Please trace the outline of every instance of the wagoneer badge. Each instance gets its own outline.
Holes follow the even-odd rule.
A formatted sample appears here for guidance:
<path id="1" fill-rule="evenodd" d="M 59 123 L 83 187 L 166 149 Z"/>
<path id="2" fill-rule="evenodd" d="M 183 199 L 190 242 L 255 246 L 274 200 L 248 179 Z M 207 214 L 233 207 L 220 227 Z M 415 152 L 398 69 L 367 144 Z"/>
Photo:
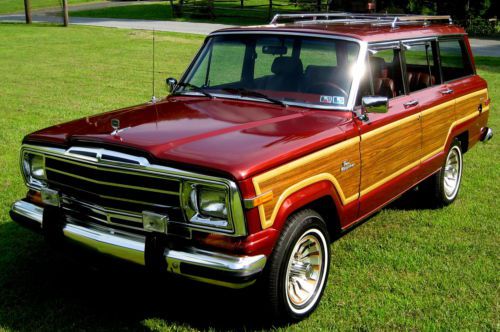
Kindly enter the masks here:
<path id="1" fill-rule="evenodd" d="M 348 161 L 343 161 L 341 166 L 341 170 L 342 172 L 346 171 L 351 168 L 354 167 L 355 164 Z"/>

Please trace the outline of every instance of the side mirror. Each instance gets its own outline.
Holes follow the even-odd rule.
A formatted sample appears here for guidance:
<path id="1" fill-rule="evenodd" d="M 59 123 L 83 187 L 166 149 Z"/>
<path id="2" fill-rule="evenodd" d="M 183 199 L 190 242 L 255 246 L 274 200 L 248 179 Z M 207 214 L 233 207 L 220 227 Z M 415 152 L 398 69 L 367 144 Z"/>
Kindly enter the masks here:
<path id="1" fill-rule="evenodd" d="M 167 86 L 169 90 L 169 92 L 173 92 L 178 82 L 175 78 L 167 78 L 166 81 Z"/>
<path id="2" fill-rule="evenodd" d="M 387 113 L 388 111 L 388 97 L 378 96 L 366 96 L 362 98 L 362 108 L 364 113 Z"/>

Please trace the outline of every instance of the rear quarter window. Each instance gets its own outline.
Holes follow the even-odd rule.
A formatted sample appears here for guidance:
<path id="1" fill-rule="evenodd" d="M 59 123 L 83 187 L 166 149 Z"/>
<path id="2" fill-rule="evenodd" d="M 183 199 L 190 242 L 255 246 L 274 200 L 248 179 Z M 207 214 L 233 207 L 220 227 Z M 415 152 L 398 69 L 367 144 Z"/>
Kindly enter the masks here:
<path id="1" fill-rule="evenodd" d="M 450 40 L 443 40 L 439 41 L 440 56 L 443 75 L 443 79 L 445 82 L 454 80 L 463 77 L 471 75 L 474 73 L 470 61 L 468 53 L 463 40 L 459 39 L 452 39 Z"/>

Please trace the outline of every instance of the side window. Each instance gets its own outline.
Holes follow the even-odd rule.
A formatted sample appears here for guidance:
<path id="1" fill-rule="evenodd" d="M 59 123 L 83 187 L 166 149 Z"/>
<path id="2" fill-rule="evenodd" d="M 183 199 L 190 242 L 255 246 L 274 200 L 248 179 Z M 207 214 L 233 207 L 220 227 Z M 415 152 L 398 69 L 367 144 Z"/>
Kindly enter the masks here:
<path id="1" fill-rule="evenodd" d="M 432 86 L 436 84 L 438 76 L 438 68 L 434 62 L 435 56 L 435 43 L 433 48 L 432 42 L 425 42 L 427 43 L 409 44 L 405 51 L 406 68 L 407 74 L 407 81 L 410 92 L 421 90 Z"/>
<path id="2" fill-rule="evenodd" d="M 473 70 L 470 61 L 467 50 L 462 40 L 456 39 L 452 40 L 443 40 L 439 41 L 440 57 L 444 82 L 449 81 L 473 74 Z"/>
<path id="3" fill-rule="evenodd" d="M 384 96 L 390 99 L 404 94 L 404 86 L 402 77 L 400 57 L 400 49 L 391 48 L 389 49 L 378 49 L 374 54 L 370 54 L 367 61 L 367 67 L 368 69 L 361 83 L 359 92 L 357 98 L 357 105 L 361 105 L 361 97 L 369 95 Z"/>

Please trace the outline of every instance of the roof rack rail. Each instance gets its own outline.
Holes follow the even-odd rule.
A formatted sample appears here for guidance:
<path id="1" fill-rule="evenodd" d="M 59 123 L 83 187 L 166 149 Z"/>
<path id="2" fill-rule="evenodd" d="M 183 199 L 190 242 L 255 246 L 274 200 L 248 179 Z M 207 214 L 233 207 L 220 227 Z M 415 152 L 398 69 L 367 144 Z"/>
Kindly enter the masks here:
<path id="1" fill-rule="evenodd" d="M 393 28 L 395 28 L 399 25 L 417 25 L 421 24 L 425 26 L 430 24 L 433 22 L 446 21 L 450 24 L 454 23 L 449 15 L 423 15 L 401 14 L 364 14 L 341 12 L 328 12 L 326 13 L 313 13 L 291 14 L 276 14 L 271 21 L 270 24 L 277 24 L 284 20 L 291 20 L 295 23 L 312 23 L 347 24 L 361 24 L 384 25 L 389 25 Z"/>

